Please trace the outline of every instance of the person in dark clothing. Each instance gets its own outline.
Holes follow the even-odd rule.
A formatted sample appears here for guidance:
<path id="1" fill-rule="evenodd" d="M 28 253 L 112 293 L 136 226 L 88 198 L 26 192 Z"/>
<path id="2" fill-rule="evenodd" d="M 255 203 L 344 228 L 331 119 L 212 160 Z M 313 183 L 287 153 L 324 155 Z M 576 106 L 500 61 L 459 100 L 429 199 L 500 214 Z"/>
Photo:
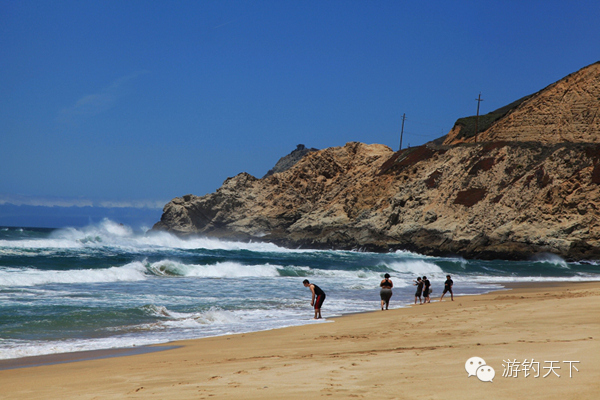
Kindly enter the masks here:
<path id="1" fill-rule="evenodd" d="M 418 277 L 414 284 L 415 286 L 416 284 L 417 288 L 415 295 L 415 305 L 417 302 L 417 297 L 419 300 L 419 304 L 422 304 L 422 298 L 421 298 L 423 290 L 423 286 L 424 284 L 421 278 L 422 277 Z"/>
<path id="2" fill-rule="evenodd" d="M 429 280 L 428 280 L 426 276 L 423 276 L 424 289 L 423 292 L 424 302 L 426 303 L 430 303 L 430 288 L 431 284 Z"/>
<path id="3" fill-rule="evenodd" d="M 390 278 L 390 275 L 386 273 L 384 276 L 385 279 L 381 281 L 380 285 L 381 289 L 380 291 L 381 305 L 381 309 L 384 310 L 384 304 L 385 306 L 385 310 L 388 310 L 390 298 L 392 297 L 392 292 L 393 284 Z"/>
<path id="4" fill-rule="evenodd" d="M 445 281 L 443 293 L 440 299 L 441 302 L 444 296 L 447 292 L 450 292 L 452 302 L 453 300 L 453 293 L 452 289 L 453 285 L 453 280 L 452 280 L 450 275 L 447 275 L 447 280 Z"/>
<path id="5" fill-rule="evenodd" d="M 303 282 L 305 287 L 309 287 L 312 293 L 311 306 L 314 306 L 315 314 L 314 319 L 318 319 L 322 318 L 321 313 L 321 307 L 326 297 L 325 292 L 315 284 L 311 284 L 306 278 Z"/>

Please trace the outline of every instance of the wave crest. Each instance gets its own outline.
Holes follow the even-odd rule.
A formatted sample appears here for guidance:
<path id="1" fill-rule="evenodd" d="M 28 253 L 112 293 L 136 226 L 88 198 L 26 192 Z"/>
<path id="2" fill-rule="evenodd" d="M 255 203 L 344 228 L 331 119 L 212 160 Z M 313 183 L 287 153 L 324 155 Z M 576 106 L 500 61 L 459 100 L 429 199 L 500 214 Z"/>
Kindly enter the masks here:
<path id="1" fill-rule="evenodd" d="M 245 265 L 234 262 L 220 262 L 213 264 L 202 265 L 196 264 L 186 264 L 170 260 L 163 260 L 146 264 L 147 269 L 152 273 L 158 276 L 175 276 L 198 277 L 212 277 L 216 278 L 233 277 L 273 277 L 280 276 L 279 269 L 283 267 L 268 264 L 260 265 Z"/>
<path id="2" fill-rule="evenodd" d="M 534 262 L 550 264 L 559 268 L 566 269 L 570 269 L 566 261 L 557 255 L 549 253 L 541 253 L 534 256 L 533 259 Z"/>
<path id="3" fill-rule="evenodd" d="M 53 270 L 39 270 L 32 268 L 0 268 L 0 286 L 12 287 L 29 286 L 35 286 L 47 284 L 65 284 L 88 283 L 102 283 L 124 281 L 139 281 L 147 279 L 146 270 L 145 266 L 139 262 L 135 262 L 119 267 L 112 267 L 104 269 Z"/>
<path id="4" fill-rule="evenodd" d="M 433 263 L 421 260 L 412 260 L 408 261 L 404 261 L 394 262 L 387 264 L 387 267 L 396 272 L 406 274 L 413 274 L 419 276 L 426 274 L 431 275 L 443 275 L 444 271 L 437 265 Z"/>

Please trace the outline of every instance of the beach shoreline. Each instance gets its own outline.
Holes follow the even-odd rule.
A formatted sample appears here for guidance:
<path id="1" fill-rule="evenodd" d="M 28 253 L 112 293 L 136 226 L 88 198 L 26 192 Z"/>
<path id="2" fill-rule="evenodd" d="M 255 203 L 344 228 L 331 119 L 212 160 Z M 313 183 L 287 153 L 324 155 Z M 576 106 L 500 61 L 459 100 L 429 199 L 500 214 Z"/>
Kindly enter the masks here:
<path id="1" fill-rule="evenodd" d="M 596 356 L 600 350 L 599 323 L 594 317 L 600 310 L 600 282 L 538 282 L 531 284 L 506 285 L 512 289 L 496 291 L 474 296 L 456 296 L 453 302 L 445 297 L 442 303 L 437 296 L 431 304 L 333 317 L 333 323 L 313 324 L 240 334 L 212 337 L 168 343 L 171 349 L 109 358 L 88 358 L 82 361 L 0 370 L 1 398 L 13 399 L 94 398 L 110 399 L 133 398 L 250 398 L 263 399 L 320 397 L 339 398 L 459 398 L 468 391 L 469 395 L 503 399 L 517 398 L 524 393 L 529 397 L 544 399 L 595 398 L 598 388 L 596 380 L 600 373 L 600 362 Z M 503 377 L 503 362 L 512 359 L 521 362 L 532 358 L 539 362 L 540 377 Z M 483 382 L 465 372 L 465 362 L 471 357 L 482 357 L 495 371 L 493 382 Z M 548 372 L 545 361 L 557 361 L 561 369 Z M 428 387 L 424 396 L 422 386 Z"/>
<path id="2" fill-rule="evenodd" d="M 70 362 L 74 362 L 105 358 L 117 357 L 141 354 L 148 352 L 161 351 L 176 347 L 181 340 L 173 340 L 152 344 L 129 347 L 119 347 L 85 350 L 69 352 L 61 352 L 46 354 L 0 359 L 0 370 L 22 368 Z M 509 290 L 510 282 L 503 283 L 493 282 L 484 282 L 484 284 L 503 286 L 502 288 L 492 289 L 483 293 L 471 294 L 457 294 L 456 297 L 471 296 L 475 296 L 503 290 Z M 346 312 L 339 315 L 330 316 L 326 316 L 323 322 L 327 321 L 332 322 L 336 319 L 354 315 L 358 315 L 381 311 L 379 308 L 367 311 Z M 247 333 L 258 332 L 276 329 L 286 329 L 295 326 L 304 326 L 302 325 L 292 325 L 262 330 L 243 332 L 243 334 Z M 187 340 L 198 340 L 211 337 L 228 336 L 235 334 L 218 334 L 220 335 L 207 336 L 190 339 Z M 411 307 L 416 304 L 411 303 L 407 303 L 391 309 L 397 309 Z M 541 282 L 532 282 L 531 285 L 541 284 Z M 529 285 L 525 283 L 525 288 Z"/>
<path id="3" fill-rule="evenodd" d="M 119 347 L 68 352 L 62 352 L 4 359 L 0 359 L 0 370 L 22 368 L 26 368 L 34 366 L 39 366 L 106 358 L 119 357 L 141 354 L 148 352 L 162 351 L 178 347 L 176 344 L 182 340 L 173 340 L 159 343 L 129 347 Z M 484 282 L 484 284 L 503 286 L 502 288 L 494 289 L 482 293 L 472 294 L 456 294 L 457 299 L 464 296 L 477 296 L 503 290 L 511 290 L 510 286 L 513 284 L 517 287 L 533 287 L 544 284 L 541 282 L 519 283 L 512 282 Z M 364 311 L 348 312 L 324 318 L 324 322 L 328 321 L 332 322 L 337 319 L 349 316 L 373 313 L 380 311 L 380 309 L 375 309 L 368 311 Z M 292 325 L 255 331 L 243 332 L 243 334 L 278 329 L 286 329 L 295 326 L 304 326 L 302 325 Z M 236 335 L 234 334 L 219 335 L 200 337 L 188 340 L 198 340 L 213 337 Z M 407 303 L 391 309 L 397 309 L 411 307 L 419 304 Z"/>
<path id="4" fill-rule="evenodd" d="M 163 351 L 179 347 L 167 344 L 149 345 L 134 347 L 130 347 L 103 349 L 81 351 L 73 352 L 57 353 L 0 360 L 0 371 L 4 370 L 53 365 L 57 364 L 77 362 L 110 358 L 131 356 L 159 351 Z"/>

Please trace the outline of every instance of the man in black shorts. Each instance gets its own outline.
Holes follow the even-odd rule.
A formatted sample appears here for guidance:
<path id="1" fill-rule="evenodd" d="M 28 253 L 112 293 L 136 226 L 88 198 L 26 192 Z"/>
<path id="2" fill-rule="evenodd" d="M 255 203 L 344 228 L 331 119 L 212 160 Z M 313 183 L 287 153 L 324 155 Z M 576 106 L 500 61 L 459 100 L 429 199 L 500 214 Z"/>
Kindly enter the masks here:
<path id="1" fill-rule="evenodd" d="M 451 296 L 451 300 L 453 301 L 453 292 L 452 290 L 453 282 L 450 275 L 447 275 L 447 280 L 445 281 L 443 293 L 440 299 L 441 302 L 444 296 L 447 292 L 450 292 Z"/>
<path id="2" fill-rule="evenodd" d="M 314 306 L 315 314 L 314 319 L 318 319 L 322 318 L 321 313 L 321 307 L 326 297 L 325 292 L 316 285 L 310 283 L 306 278 L 303 282 L 305 287 L 309 287 L 312 293 L 311 306 Z"/>
<path id="3" fill-rule="evenodd" d="M 430 295 L 431 291 L 430 288 L 431 284 L 429 280 L 428 280 L 426 276 L 423 276 L 422 278 L 424 285 L 423 291 L 424 303 L 430 303 Z"/>

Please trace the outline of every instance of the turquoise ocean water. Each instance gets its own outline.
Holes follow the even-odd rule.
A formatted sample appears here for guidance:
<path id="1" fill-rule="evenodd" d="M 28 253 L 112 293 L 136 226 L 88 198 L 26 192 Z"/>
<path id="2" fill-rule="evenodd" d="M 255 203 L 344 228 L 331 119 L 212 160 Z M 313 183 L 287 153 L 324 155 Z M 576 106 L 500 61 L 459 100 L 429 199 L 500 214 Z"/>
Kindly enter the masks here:
<path id="1" fill-rule="evenodd" d="M 395 285 L 391 308 L 405 307 L 414 301 L 413 280 L 418 276 L 428 275 L 433 284 L 432 302 L 440 298 L 446 274 L 452 275 L 456 295 L 471 295 L 502 289 L 505 282 L 600 280 L 600 262 L 568 263 L 553 255 L 534 255 L 530 261 L 488 261 L 430 257 L 407 252 L 398 252 L 383 254 L 355 251 L 319 251 L 281 248 L 271 244 L 229 242 L 206 238 L 182 239 L 169 234 L 136 232 L 125 226 L 104 219 L 101 223 L 82 228 L 50 229 L 16 228 L 0 228 L 0 359 L 76 351 L 146 345 L 176 340 L 271 329 L 288 326 L 328 322 L 311 320 L 310 290 L 301 285 L 306 278 L 326 291 L 327 299 L 322 310 L 324 318 L 349 313 L 379 310 L 379 283 L 384 273 L 389 273 Z"/>

